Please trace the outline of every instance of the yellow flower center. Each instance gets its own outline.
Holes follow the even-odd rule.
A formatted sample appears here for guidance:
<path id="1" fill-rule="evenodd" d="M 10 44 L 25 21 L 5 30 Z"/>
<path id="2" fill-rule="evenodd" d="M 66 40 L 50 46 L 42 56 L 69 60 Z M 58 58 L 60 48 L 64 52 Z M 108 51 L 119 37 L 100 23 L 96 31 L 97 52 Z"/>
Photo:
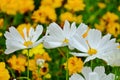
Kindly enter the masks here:
<path id="1" fill-rule="evenodd" d="M 120 45 L 116 47 L 118 48 L 119 49 L 120 49 Z"/>
<path id="2" fill-rule="evenodd" d="M 88 51 L 88 54 L 93 55 L 97 53 L 97 50 L 92 48 L 91 47 Z"/>
<path id="3" fill-rule="evenodd" d="M 69 43 L 69 40 L 65 38 L 63 42 L 64 43 Z"/>
<path id="4" fill-rule="evenodd" d="M 90 29 L 89 27 L 86 32 L 81 36 L 84 38 L 86 38 Z"/>
<path id="5" fill-rule="evenodd" d="M 32 45 L 34 43 L 30 41 L 26 41 L 25 43 L 24 41 L 24 46 L 28 47 Z"/>

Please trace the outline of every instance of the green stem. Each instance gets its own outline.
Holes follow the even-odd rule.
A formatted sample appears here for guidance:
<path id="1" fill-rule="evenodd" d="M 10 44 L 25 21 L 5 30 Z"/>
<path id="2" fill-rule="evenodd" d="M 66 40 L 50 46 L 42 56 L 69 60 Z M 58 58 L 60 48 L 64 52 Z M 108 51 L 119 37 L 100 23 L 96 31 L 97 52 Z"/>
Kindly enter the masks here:
<path id="1" fill-rule="evenodd" d="M 19 77 L 16 79 L 20 80 L 18 79 L 24 79 L 31 80 L 27 77 Z"/>
<path id="2" fill-rule="evenodd" d="M 29 80 L 29 50 L 31 49 L 28 49 L 27 62 L 28 60 L 27 67 L 27 79 Z"/>
<path id="3" fill-rule="evenodd" d="M 91 59 L 90 64 L 91 68 L 93 68 L 93 61 Z"/>
<path id="4" fill-rule="evenodd" d="M 7 69 L 12 73 L 10 74 L 14 77 L 12 78 L 15 78 L 15 76 L 11 68 L 7 66 Z"/>
<path id="5" fill-rule="evenodd" d="M 43 80 L 46 80 L 45 76 L 44 78 L 43 76 Z"/>
<path id="6" fill-rule="evenodd" d="M 59 48 L 57 48 L 61 56 L 62 55 L 65 59 L 65 56 L 61 49 Z"/>
<path id="7" fill-rule="evenodd" d="M 38 66 L 38 75 L 40 79 L 40 66 Z"/>
<path id="8" fill-rule="evenodd" d="M 66 80 L 70 80 L 68 79 L 69 77 L 68 65 L 68 60 L 69 54 L 69 50 L 68 49 L 67 54 L 66 63 L 67 61 L 66 70 Z"/>
<path id="9" fill-rule="evenodd" d="M 118 70 L 116 66 L 115 68 L 115 80 L 117 80 L 117 74 Z"/>

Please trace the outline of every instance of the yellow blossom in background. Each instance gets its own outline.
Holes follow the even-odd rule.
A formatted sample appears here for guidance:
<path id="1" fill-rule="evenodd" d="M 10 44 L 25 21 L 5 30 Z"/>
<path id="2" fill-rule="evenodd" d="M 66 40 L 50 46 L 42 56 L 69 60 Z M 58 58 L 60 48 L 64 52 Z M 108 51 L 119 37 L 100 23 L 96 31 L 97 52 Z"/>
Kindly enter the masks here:
<path id="1" fill-rule="evenodd" d="M 120 6 L 118 6 L 118 11 L 120 11 Z"/>
<path id="2" fill-rule="evenodd" d="M 115 22 L 111 23 L 109 23 L 106 29 L 108 33 L 112 34 L 115 38 L 116 37 L 120 34 L 120 24 Z"/>
<path id="3" fill-rule="evenodd" d="M 97 29 L 103 32 L 105 30 L 106 24 L 106 23 L 101 19 L 99 24 L 96 24 L 94 25 L 96 29 Z"/>
<path id="4" fill-rule="evenodd" d="M 67 3 L 65 4 L 65 8 L 69 10 L 75 11 L 79 11 L 84 10 L 85 6 L 85 5 L 83 1 L 85 0 L 67 0 Z"/>
<path id="5" fill-rule="evenodd" d="M 32 74 L 32 78 L 35 80 L 41 80 L 43 79 L 39 76 L 41 75 L 38 75 L 37 71 L 33 71 Z"/>
<path id="6" fill-rule="evenodd" d="M 66 13 L 62 13 L 60 16 L 60 17 L 61 22 L 65 22 L 63 21 L 67 20 L 71 22 L 74 20 L 73 15 L 73 14 L 69 12 L 64 12 Z"/>
<path id="7" fill-rule="evenodd" d="M 80 58 L 74 57 L 70 57 L 68 60 L 68 67 L 69 75 L 73 75 L 71 74 L 76 73 L 82 72 L 81 71 L 83 67 L 83 63 L 84 64 L 82 60 Z M 65 66 L 66 68 L 66 64 L 65 62 Z"/>
<path id="8" fill-rule="evenodd" d="M 45 75 L 49 72 L 49 68 L 48 63 L 44 63 L 44 67 L 40 68 L 40 75 Z"/>
<path id="9" fill-rule="evenodd" d="M 34 79 L 37 80 L 42 80 L 42 78 L 36 78 L 38 79 Z"/>
<path id="10" fill-rule="evenodd" d="M 9 59 L 7 60 L 9 61 L 7 61 L 12 69 L 19 71 L 17 72 L 21 72 L 25 71 L 26 62 L 26 58 L 22 55 L 19 55 L 17 58 L 16 55 L 14 55 Z"/>
<path id="11" fill-rule="evenodd" d="M 56 12 L 55 14 L 55 9 L 49 6 L 40 6 L 40 8 L 38 10 L 34 11 L 32 17 L 31 17 L 35 22 L 44 23 L 49 23 L 55 21 L 56 21 L 57 17 Z"/>
<path id="12" fill-rule="evenodd" d="M 34 59 L 30 59 L 29 62 L 29 70 L 33 71 L 37 69 L 36 61 Z M 27 63 L 26 62 L 26 64 L 27 64 Z"/>
<path id="13" fill-rule="evenodd" d="M 35 60 L 40 59 L 42 59 L 46 61 L 51 61 L 51 59 L 47 52 L 42 53 L 44 54 L 36 54 L 35 56 Z"/>
<path id="14" fill-rule="evenodd" d="M 39 45 L 31 49 L 32 53 L 35 54 L 44 54 L 45 52 L 44 47 L 43 49 L 43 44 L 39 44 Z"/>
<path id="15" fill-rule="evenodd" d="M 28 22 L 28 24 L 20 24 L 17 28 L 18 32 L 22 35 L 23 38 L 24 36 L 23 29 L 26 28 L 27 32 L 27 36 L 28 34 L 31 26 Z"/>
<path id="16" fill-rule="evenodd" d="M 44 47 L 43 49 L 43 44 L 39 44 L 39 45 L 29 50 L 29 56 L 31 57 L 36 54 L 44 54 L 45 52 Z M 22 53 L 27 55 L 28 53 L 28 49 L 27 51 L 26 49 L 22 51 Z"/>
<path id="17" fill-rule="evenodd" d="M 0 31 L 0 37 L 4 36 L 3 35 L 2 31 L 1 33 Z"/>
<path id="18" fill-rule="evenodd" d="M 4 19 L 2 18 L 0 18 L 0 29 L 2 29 L 4 23 Z"/>
<path id="19" fill-rule="evenodd" d="M 9 80 L 10 78 L 9 72 L 8 71 L 5 67 L 5 63 L 4 62 L 0 62 L 0 80 Z"/>
<path id="20" fill-rule="evenodd" d="M 116 21 L 119 19 L 118 15 L 117 15 L 114 13 L 108 12 L 104 15 L 103 15 L 102 19 L 108 23 Z"/>
<path id="21" fill-rule="evenodd" d="M 99 8 L 104 9 L 106 6 L 106 4 L 101 2 L 99 2 L 98 5 Z"/>
<path id="22" fill-rule="evenodd" d="M 18 0 L 17 2 L 19 6 L 18 9 L 19 12 L 23 14 L 24 13 L 29 12 L 27 11 L 32 11 L 34 8 L 34 0 Z"/>
<path id="23" fill-rule="evenodd" d="M 37 61 L 38 59 L 42 59 L 46 61 L 51 61 L 51 59 L 49 55 L 47 54 L 49 53 L 44 52 L 46 53 L 40 54 L 35 54 L 34 59 L 34 60 L 35 61 L 31 60 L 33 63 L 32 64 L 36 63 L 35 64 L 36 67 L 37 65 Z"/>
<path id="24" fill-rule="evenodd" d="M 78 23 L 82 22 L 82 15 L 77 16 L 73 14 L 70 12 L 64 12 L 66 13 L 62 13 L 60 16 L 60 17 L 61 22 L 65 22 L 63 21 L 67 20 L 71 22 L 75 22 Z"/>
<path id="25" fill-rule="evenodd" d="M 118 15 L 114 14 L 116 13 L 106 12 L 108 13 L 104 14 L 102 18 L 100 19 L 100 23 L 98 24 L 94 24 L 95 28 L 103 32 L 104 31 L 106 31 L 106 33 L 110 33 L 111 34 L 115 37 L 117 37 L 120 33 L 120 24 L 118 23 L 117 22 L 119 18 Z"/>
<path id="26" fill-rule="evenodd" d="M 0 3 L 0 7 L 1 11 L 10 15 L 14 15 L 18 12 L 22 13 L 22 14 L 26 12 L 31 11 L 34 9 L 34 1 L 32 0 L 16 0 L 18 1 L 14 0 L 1 0 Z"/>
<path id="27" fill-rule="evenodd" d="M 82 15 L 79 15 L 74 17 L 74 21 L 77 23 L 81 23 L 82 21 Z"/>
<path id="28" fill-rule="evenodd" d="M 32 71 L 36 71 L 38 66 L 37 64 L 37 60 L 40 59 L 42 59 L 46 61 L 51 61 L 51 59 L 47 53 L 43 53 L 45 54 L 36 54 L 34 58 L 35 59 L 30 59 L 29 62 L 29 69 Z M 45 62 L 45 64 L 46 64 L 46 63 Z"/>
<path id="29" fill-rule="evenodd" d="M 32 75 L 35 80 L 38 79 L 39 79 L 40 76 L 44 76 L 48 74 L 49 70 L 49 68 L 48 63 L 44 63 L 43 66 L 44 67 L 38 68 L 38 66 L 36 66 L 36 69 L 32 69 Z M 30 66 L 30 70 L 32 67 L 33 66 Z M 40 72 L 41 73 L 38 73 L 38 69 Z M 30 62 L 30 64 L 31 64 L 31 63 Z"/>
<path id="30" fill-rule="evenodd" d="M 51 73 L 50 75 L 49 73 L 45 75 L 45 78 L 50 79 L 51 77 Z"/>
<path id="31" fill-rule="evenodd" d="M 54 8 L 58 8 L 61 7 L 62 3 L 63 0 L 42 0 L 41 3 L 42 6 L 49 6 Z"/>
<path id="32" fill-rule="evenodd" d="M 17 1 L 15 0 L 0 0 L 0 5 L 1 11 L 10 15 L 15 15 L 17 12 L 19 7 Z"/>

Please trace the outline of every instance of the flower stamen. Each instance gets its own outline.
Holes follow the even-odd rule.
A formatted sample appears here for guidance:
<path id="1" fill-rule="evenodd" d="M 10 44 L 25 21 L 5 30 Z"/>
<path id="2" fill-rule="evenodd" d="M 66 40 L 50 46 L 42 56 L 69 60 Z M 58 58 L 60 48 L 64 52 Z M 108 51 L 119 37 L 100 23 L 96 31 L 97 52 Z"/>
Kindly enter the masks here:
<path id="1" fill-rule="evenodd" d="M 25 43 L 24 41 L 24 46 L 28 47 L 32 45 L 34 43 L 30 41 L 26 41 Z"/>
<path id="2" fill-rule="evenodd" d="M 63 43 L 67 43 L 65 44 L 69 43 L 69 40 L 65 38 L 63 41 Z"/>
<path id="3" fill-rule="evenodd" d="M 120 49 L 120 45 L 116 47 L 118 48 L 119 49 Z"/>
<path id="4" fill-rule="evenodd" d="M 91 47 L 88 51 L 88 54 L 93 55 L 97 53 L 97 50 L 92 48 Z"/>
<path id="5" fill-rule="evenodd" d="M 84 38 L 86 38 L 90 29 L 89 27 L 84 34 L 81 36 Z"/>

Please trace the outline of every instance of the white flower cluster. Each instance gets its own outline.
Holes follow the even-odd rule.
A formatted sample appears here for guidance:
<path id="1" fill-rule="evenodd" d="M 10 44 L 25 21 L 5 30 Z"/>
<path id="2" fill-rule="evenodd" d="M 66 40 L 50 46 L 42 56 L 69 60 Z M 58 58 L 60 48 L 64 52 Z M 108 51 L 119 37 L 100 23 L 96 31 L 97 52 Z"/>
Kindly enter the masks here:
<path id="1" fill-rule="evenodd" d="M 70 52 L 71 55 L 82 57 L 86 57 L 85 61 L 83 62 L 85 63 L 96 58 L 102 59 L 102 60 L 106 61 L 107 64 L 113 66 L 120 66 L 120 61 L 119 63 L 120 57 L 120 49 L 116 48 L 120 45 L 119 43 L 116 43 L 116 39 L 114 38 L 111 39 L 111 35 L 109 34 L 102 36 L 102 33 L 98 30 L 94 29 L 90 29 L 88 26 L 83 23 L 82 23 L 77 27 L 74 21 L 70 26 L 70 23 L 67 21 L 66 20 L 62 29 L 58 24 L 57 24 L 54 22 L 49 25 L 46 31 L 45 37 L 44 35 L 43 38 L 42 38 L 38 40 L 38 39 L 42 33 L 43 29 L 44 28 L 40 25 L 37 26 L 35 31 L 33 28 L 30 28 L 29 32 L 28 34 L 26 28 L 23 29 L 24 37 L 22 37 L 18 31 L 14 27 L 10 27 L 9 29 L 9 33 L 7 30 L 5 34 L 6 40 L 6 44 L 7 50 L 6 48 L 5 54 L 9 54 L 18 50 L 26 48 L 31 48 L 35 46 L 36 46 L 42 42 L 44 45 L 44 47 L 49 49 L 51 48 L 55 48 L 60 47 L 67 46 L 71 49 L 76 49 L 80 52 L 78 53 L 74 52 Z M 101 68 L 95 68 L 94 72 L 93 72 L 88 68 L 84 68 L 82 74 L 83 73 L 85 77 L 85 79 L 84 79 L 79 75 L 74 73 L 70 79 L 71 80 L 114 80 L 107 77 L 108 76 L 104 77 L 96 77 L 99 76 L 100 75 L 99 72 L 100 70 L 98 69 L 102 69 L 103 71 L 101 72 L 104 73 L 104 70 L 103 67 L 99 67 Z M 77 79 L 72 79 L 76 76 L 80 78 Z M 84 69 L 87 69 L 88 71 L 89 72 L 84 72 Z M 90 75 L 95 77 L 90 77 L 92 78 L 88 79 Z M 107 75 L 110 77 L 111 77 L 111 75 Z M 105 76 L 105 74 L 103 74 L 104 76 Z M 101 75 L 102 76 L 102 74 Z"/>
<path id="2" fill-rule="evenodd" d="M 105 70 L 103 66 L 99 66 L 101 67 L 96 67 L 93 72 L 90 67 L 84 67 L 81 73 L 85 76 L 84 77 L 76 73 L 72 75 L 69 79 L 70 80 L 114 80 L 115 76 L 115 75 L 111 73 L 107 75 L 105 74 Z"/>

